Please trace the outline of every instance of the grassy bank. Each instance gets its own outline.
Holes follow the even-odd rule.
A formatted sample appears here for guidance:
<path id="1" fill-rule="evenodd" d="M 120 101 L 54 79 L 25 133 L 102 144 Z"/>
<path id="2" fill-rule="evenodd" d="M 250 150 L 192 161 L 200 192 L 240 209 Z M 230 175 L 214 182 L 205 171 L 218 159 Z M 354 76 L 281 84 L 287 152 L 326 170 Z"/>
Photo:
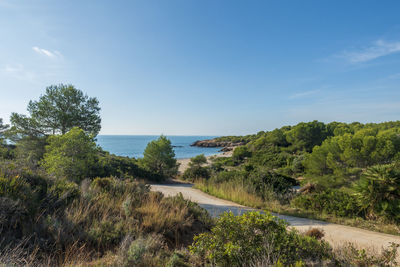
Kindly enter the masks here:
<path id="1" fill-rule="evenodd" d="M 380 221 L 375 221 L 365 220 L 361 218 L 351 218 L 337 217 L 333 215 L 302 210 L 288 205 L 284 205 L 277 201 L 265 201 L 259 197 L 254 193 L 249 192 L 245 185 L 239 183 L 227 182 L 217 183 L 211 183 L 203 179 L 197 179 L 194 187 L 213 196 L 232 201 L 239 204 L 246 206 L 265 210 L 281 214 L 305 218 L 320 220 L 333 223 L 351 226 L 373 231 L 396 235 L 400 235 L 400 231 L 398 226 L 394 224 L 390 224 Z"/>

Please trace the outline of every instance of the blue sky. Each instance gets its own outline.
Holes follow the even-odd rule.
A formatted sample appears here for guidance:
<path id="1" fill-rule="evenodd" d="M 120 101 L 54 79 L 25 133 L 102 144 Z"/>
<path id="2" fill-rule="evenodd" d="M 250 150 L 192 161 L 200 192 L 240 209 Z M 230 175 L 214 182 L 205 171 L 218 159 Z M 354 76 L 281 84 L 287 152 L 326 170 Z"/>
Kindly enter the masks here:
<path id="1" fill-rule="evenodd" d="M 7 122 L 11 112 L 25 113 L 28 101 L 39 97 L 50 84 L 71 83 L 91 96 L 96 96 L 101 103 L 102 134 L 132 134 L 213 135 L 246 134 L 316 119 L 321 121 L 374 122 L 400 119 L 400 1 L 234 1 L 230 0 L 130 1 L 30 1 L 0 0 L 0 117 Z"/>

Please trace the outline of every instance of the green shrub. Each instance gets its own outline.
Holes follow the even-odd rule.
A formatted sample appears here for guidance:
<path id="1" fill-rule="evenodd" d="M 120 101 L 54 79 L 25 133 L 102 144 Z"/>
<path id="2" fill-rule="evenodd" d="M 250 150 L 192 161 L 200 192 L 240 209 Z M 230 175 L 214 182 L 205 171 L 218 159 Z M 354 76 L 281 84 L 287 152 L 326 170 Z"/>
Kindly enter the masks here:
<path id="1" fill-rule="evenodd" d="M 357 196 L 361 204 L 361 208 L 365 212 L 367 217 L 371 219 L 375 219 L 379 217 L 383 217 L 389 220 L 399 222 L 400 220 L 400 169 L 395 164 L 391 164 L 387 165 L 379 165 L 368 168 L 362 176 L 356 187 L 358 193 Z"/>
<path id="2" fill-rule="evenodd" d="M 32 193 L 30 185 L 24 179 L 19 176 L 15 176 L 15 177 L 6 178 L 4 177 L 0 177 L 0 197 L 8 197 L 16 200 L 19 199 L 25 202 L 26 201 L 30 199 Z"/>
<path id="3" fill-rule="evenodd" d="M 252 171 L 249 175 L 245 182 L 253 187 L 259 196 L 267 200 L 271 197 L 271 191 L 275 198 L 284 198 L 292 192 L 292 187 L 298 184 L 296 180 L 290 177 L 279 174 L 276 172 L 267 170 L 265 169 L 259 168 Z"/>
<path id="4" fill-rule="evenodd" d="M 207 158 L 203 155 L 205 154 L 200 154 L 195 157 L 191 158 L 188 168 L 184 172 L 182 177 L 185 179 L 193 181 L 201 178 L 208 179 L 210 176 L 210 172 L 211 174 L 210 168 L 203 166 L 203 165 L 207 163 Z"/>
<path id="5" fill-rule="evenodd" d="M 195 237 L 190 250 L 193 253 L 202 255 L 210 264 L 217 266 L 243 266 L 243 264 L 248 264 L 262 258 L 266 259 L 265 265 L 272 265 L 280 262 L 286 265 L 293 264 L 300 259 L 312 261 L 321 261 L 330 255 L 331 249 L 327 243 L 318 241 L 312 237 L 302 236 L 292 230 L 287 230 L 286 225 L 283 221 L 269 214 L 264 214 L 257 212 L 249 212 L 239 216 L 234 216 L 232 212 L 222 214 L 210 232 L 203 233 Z"/>
<path id="6" fill-rule="evenodd" d="M 176 252 L 174 252 L 169 259 L 166 265 L 166 267 L 187 267 L 190 265 L 188 265 L 186 257 L 180 253 Z"/>
<path id="7" fill-rule="evenodd" d="M 335 189 L 322 189 L 318 191 L 307 194 L 303 194 L 299 195 L 292 200 L 291 203 L 294 206 L 302 209 L 315 211 L 319 212 L 323 212 L 327 214 L 332 214 L 336 216 L 343 217 L 355 217 L 363 215 L 361 208 L 355 196 Z"/>
<path id="8" fill-rule="evenodd" d="M 238 146 L 240 147 L 236 147 L 233 152 L 232 157 L 233 160 L 239 162 L 243 161 L 244 159 L 251 156 L 251 151 L 248 150 L 247 146 Z"/>
<path id="9" fill-rule="evenodd" d="M 146 257 L 149 258 L 153 257 L 158 251 L 164 247 L 163 240 L 162 242 L 162 237 L 155 235 L 150 235 L 146 237 L 140 237 L 133 241 L 129 247 L 127 254 L 128 265 L 141 266 L 146 266 Z"/>
<path id="10" fill-rule="evenodd" d="M 59 179 L 61 180 L 56 180 L 52 186 L 51 185 L 48 191 L 49 195 L 56 203 L 56 204 L 54 208 L 58 208 L 58 209 L 62 206 L 66 206 L 74 200 L 80 196 L 80 193 L 78 185 L 65 179 Z"/>

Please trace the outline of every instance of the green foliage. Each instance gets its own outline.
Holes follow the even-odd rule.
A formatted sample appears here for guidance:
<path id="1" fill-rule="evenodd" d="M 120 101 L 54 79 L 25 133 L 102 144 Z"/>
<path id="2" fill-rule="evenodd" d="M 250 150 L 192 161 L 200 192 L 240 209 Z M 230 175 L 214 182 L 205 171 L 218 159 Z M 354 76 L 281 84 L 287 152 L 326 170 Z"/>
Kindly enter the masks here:
<path id="1" fill-rule="evenodd" d="M 263 168 L 259 168 L 250 172 L 247 179 L 244 182 L 250 185 L 254 190 L 257 194 L 265 200 L 280 199 L 282 200 L 288 197 L 287 195 L 292 193 L 292 187 L 297 184 L 296 180 L 290 177 L 285 176 L 277 173 L 273 171 L 267 170 Z"/>
<path id="2" fill-rule="evenodd" d="M 207 158 L 203 155 L 205 154 L 201 154 L 196 156 L 192 158 L 191 159 L 189 165 L 190 166 L 200 166 L 207 163 Z"/>
<path id="3" fill-rule="evenodd" d="M 193 181 L 197 179 L 202 178 L 208 179 L 210 176 L 210 169 L 207 167 L 201 166 L 207 163 L 207 159 L 204 155 L 203 153 L 192 158 L 191 159 L 188 167 L 183 174 L 183 178 L 188 180 L 192 180 Z"/>
<path id="4" fill-rule="evenodd" d="M 140 237 L 132 242 L 129 248 L 128 253 L 128 262 L 136 266 L 141 264 L 146 253 L 147 254 L 155 254 L 163 245 L 159 237 L 155 236 L 149 236 L 146 238 Z"/>
<path id="5" fill-rule="evenodd" d="M 248 150 L 247 146 L 239 146 L 234 149 L 232 156 L 233 160 L 240 162 L 244 160 L 246 158 L 251 156 L 251 152 Z"/>
<path id="6" fill-rule="evenodd" d="M 362 206 L 362 210 L 366 212 L 367 216 L 372 219 L 382 216 L 390 220 L 394 220 L 399 223 L 400 217 L 400 169 L 395 164 L 391 164 L 387 165 L 379 165 L 368 168 L 366 172 L 362 176 L 356 188 L 358 192 L 358 197 Z"/>
<path id="7" fill-rule="evenodd" d="M 249 135 L 245 136 L 224 136 L 215 138 L 214 140 L 218 142 L 223 142 L 240 143 L 246 143 L 253 139 L 256 135 Z"/>
<path id="8" fill-rule="evenodd" d="M 279 200 L 280 205 L 291 204 L 286 208 L 294 207 L 310 211 L 343 217 L 370 219 L 384 219 L 391 223 L 399 221 L 400 205 L 397 194 L 400 187 L 396 179 L 397 175 L 394 170 L 371 175 L 370 166 L 393 164 L 400 162 L 400 121 L 380 123 L 363 124 L 356 122 L 350 124 L 337 122 L 326 124 L 316 121 L 312 121 L 269 131 L 243 137 L 246 142 L 245 146 L 237 147 L 232 157 L 214 160 L 211 166 L 212 173 L 207 182 L 207 191 L 214 186 L 216 191 L 220 188 L 234 188 L 235 183 L 238 188 L 263 199 L 271 204 Z M 310 182 L 322 185 L 326 189 L 308 194 L 296 195 L 291 191 L 291 187 L 296 184 L 292 177 L 304 183 Z M 218 140 L 240 140 L 240 138 L 226 137 Z M 355 183 L 359 193 L 357 197 L 353 194 Z M 392 170 L 396 167 L 386 167 Z"/>
<path id="9" fill-rule="evenodd" d="M 30 101 L 27 109 L 31 117 L 14 113 L 11 116 L 12 128 L 13 132 L 23 136 L 38 136 L 52 134 L 65 134 L 73 128 L 78 127 L 82 129 L 88 134 L 97 135 L 101 127 L 101 120 L 99 114 L 100 109 L 96 98 L 90 98 L 81 91 L 70 85 L 59 84 L 61 85 L 53 85 L 46 88 L 46 93 L 40 97 L 38 101 Z"/>
<path id="10" fill-rule="evenodd" d="M 319 145 L 330 135 L 326 126 L 324 123 L 316 121 L 306 123 L 300 123 L 292 128 L 292 129 L 286 132 L 287 141 L 299 149 L 303 149 L 306 151 L 311 152 L 314 146 Z"/>
<path id="11" fill-rule="evenodd" d="M 48 194 L 54 199 L 57 199 L 59 205 L 63 205 L 64 206 L 70 203 L 80 195 L 80 193 L 78 185 L 65 179 L 59 179 L 54 182 L 54 184 L 50 186 L 48 190 Z"/>
<path id="12" fill-rule="evenodd" d="M 400 157 L 400 128 L 384 129 L 381 130 L 375 126 L 374 128 L 365 128 L 353 133 L 346 133 L 343 135 L 330 138 L 324 141 L 321 146 L 316 146 L 306 160 L 305 165 L 308 172 L 320 175 L 332 173 L 338 175 L 346 175 L 347 169 L 356 167 L 363 168 L 377 164 L 386 164 L 392 162 Z"/>
<path id="13" fill-rule="evenodd" d="M 76 181 L 79 181 L 86 177 L 89 177 L 91 168 L 94 164 L 96 159 L 96 145 L 92 137 L 88 136 L 82 129 L 77 128 L 73 128 L 67 133 L 60 136 L 51 136 L 47 139 L 48 143 L 41 165 L 50 173 L 60 178 L 65 178 Z"/>
<path id="14" fill-rule="evenodd" d="M 140 168 L 139 168 L 137 160 L 133 158 L 117 156 L 101 150 L 99 149 L 97 164 L 94 171 L 96 176 L 101 177 L 110 177 L 108 176 L 120 177 L 133 178 L 139 176 L 140 172 Z"/>
<path id="15" fill-rule="evenodd" d="M 173 176 L 177 174 L 178 166 L 175 158 L 175 154 L 171 145 L 171 141 L 164 136 L 160 136 L 157 140 L 151 141 L 147 146 L 144 152 L 144 156 L 140 162 L 146 169 L 155 173 L 163 177 L 169 177 Z"/>
<path id="16" fill-rule="evenodd" d="M 171 256 L 168 262 L 167 263 L 166 267 L 189 267 L 188 262 L 187 264 L 187 259 L 184 254 L 183 256 L 181 253 L 175 252 L 171 255 Z"/>
<path id="17" fill-rule="evenodd" d="M 252 152 L 252 157 L 247 161 L 253 165 L 257 166 L 262 166 L 267 167 L 273 169 L 275 169 L 283 167 L 287 165 L 288 159 L 292 157 L 288 152 L 282 151 L 280 147 L 274 146 L 266 146 L 268 147 L 261 149 L 263 150 L 257 150 Z"/>
<path id="18" fill-rule="evenodd" d="M 243 266 L 243 264 L 256 263 L 262 263 L 257 261 L 263 260 L 262 265 L 273 265 L 279 262 L 286 265 L 293 264 L 300 259 L 317 262 L 329 257 L 331 250 L 327 243 L 318 241 L 312 237 L 302 236 L 292 230 L 287 230 L 286 225 L 283 221 L 274 217 L 268 213 L 264 214 L 257 212 L 249 212 L 239 216 L 234 216 L 232 212 L 222 214 L 210 232 L 202 233 L 194 238 L 194 242 L 190 248 L 192 253 L 199 254 L 206 258 L 213 266 Z"/>
<path id="19" fill-rule="evenodd" d="M 338 190 L 332 189 L 320 189 L 318 191 L 306 194 L 299 195 L 292 200 L 291 203 L 293 206 L 307 210 L 316 211 L 321 213 L 330 214 L 341 217 L 352 217 L 363 216 L 363 213 L 356 197 L 353 195 Z"/>
<path id="20" fill-rule="evenodd" d="M 33 167 L 37 167 L 39 165 L 39 161 L 42 159 L 45 152 L 45 147 L 47 144 L 46 137 L 43 136 L 39 137 L 30 136 L 26 136 L 20 139 L 16 142 L 15 156 L 18 160 L 29 166 Z"/>
<path id="21" fill-rule="evenodd" d="M 18 176 L 14 176 L 16 177 L 4 178 L 6 177 L 0 177 L 0 197 L 8 197 L 14 199 L 20 199 L 24 201 L 25 201 L 30 198 L 31 193 L 31 189 L 28 183 L 23 179 Z"/>
<path id="22" fill-rule="evenodd" d="M 5 124 L 3 124 L 3 120 L 4 119 L 0 118 L 0 142 L 1 144 L 3 137 L 4 139 L 4 133 L 9 127 L 9 125 Z"/>

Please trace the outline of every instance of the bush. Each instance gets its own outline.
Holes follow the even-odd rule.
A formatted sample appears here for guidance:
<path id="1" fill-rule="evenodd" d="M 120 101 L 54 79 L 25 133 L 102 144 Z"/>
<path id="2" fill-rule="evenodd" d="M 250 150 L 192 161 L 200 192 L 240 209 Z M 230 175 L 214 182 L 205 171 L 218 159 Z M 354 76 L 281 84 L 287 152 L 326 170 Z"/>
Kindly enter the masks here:
<path id="1" fill-rule="evenodd" d="M 236 147 L 233 152 L 232 157 L 233 160 L 239 162 L 243 161 L 244 159 L 251 156 L 251 152 L 248 150 L 247 146 L 238 146 L 240 147 Z"/>
<path id="2" fill-rule="evenodd" d="M 315 211 L 319 212 L 323 212 L 327 214 L 332 214 L 336 216 L 343 217 L 353 217 L 362 216 L 363 214 L 360 207 L 356 197 L 347 193 L 338 190 L 332 189 L 321 189 L 321 191 L 317 191 L 309 194 L 303 194 L 299 195 L 292 200 L 291 203 L 294 206 L 302 209 Z"/>
<path id="3" fill-rule="evenodd" d="M 278 261 L 286 265 L 293 264 L 300 259 L 311 261 L 321 261 L 330 256 L 331 249 L 327 243 L 318 241 L 312 237 L 302 236 L 293 230 L 287 230 L 287 225 L 283 221 L 269 214 L 262 214 L 258 212 L 249 212 L 239 216 L 234 216 L 232 212 L 222 214 L 217 221 L 215 226 L 208 232 L 196 236 L 190 250 L 193 253 L 202 255 L 210 264 L 217 266 L 242 266 L 250 263 L 262 258 L 269 259 L 263 264 L 268 265 L 278 264 Z"/>
<path id="4" fill-rule="evenodd" d="M 371 219 L 375 219 L 378 217 L 386 218 L 387 220 L 399 222 L 400 220 L 400 170 L 396 165 L 391 164 L 387 165 L 379 165 L 368 168 L 362 176 L 356 188 L 358 192 L 357 196 L 361 204 L 362 211 L 365 211 L 367 217 Z"/>
<path id="5" fill-rule="evenodd" d="M 193 181 L 197 179 L 203 178 L 208 179 L 210 176 L 210 168 L 201 166 L 207 163 L 207 158 L 203 155 L 205 154 L 201 154 L 197 156 L 190 159 L 189 166 L 183 174 L 183 178 L 189 180 Z"/>
<path id="6" fill-rule="evenodd" d="M 312 228 L 308 230 L 304 233 L 307 237 L 308 236 L 312 237 L 318 240 L 322 239 L 325 235 L 325 233 L 323 229 L 317 228 Z"/>
<path id="7" fill-rule="evenodd" d="M 293 178 L 276 173 L 276 172 L 259 168 L 250 172 L 247 179 L 243 181 L 253 188 L 256 193 L 265 200 L 269 200 L 276 199 L 284 200 L 291 196 L 292 192 L 292 186 L 297 185 L 297 181 Z"/>
<path id="8" fill-rule="evenodd" d="M 142 266 L 148 266 L 146 263 L 154 257 L 156 253 L 160 251 L 165 245 L 163 244 L 162 237 L 155 235 L 150 235 L 146 237 L 140 237 L 132 242 L 128 249 L 127 256 L 127 261 L 128 259 L 127 265 Z"/>

